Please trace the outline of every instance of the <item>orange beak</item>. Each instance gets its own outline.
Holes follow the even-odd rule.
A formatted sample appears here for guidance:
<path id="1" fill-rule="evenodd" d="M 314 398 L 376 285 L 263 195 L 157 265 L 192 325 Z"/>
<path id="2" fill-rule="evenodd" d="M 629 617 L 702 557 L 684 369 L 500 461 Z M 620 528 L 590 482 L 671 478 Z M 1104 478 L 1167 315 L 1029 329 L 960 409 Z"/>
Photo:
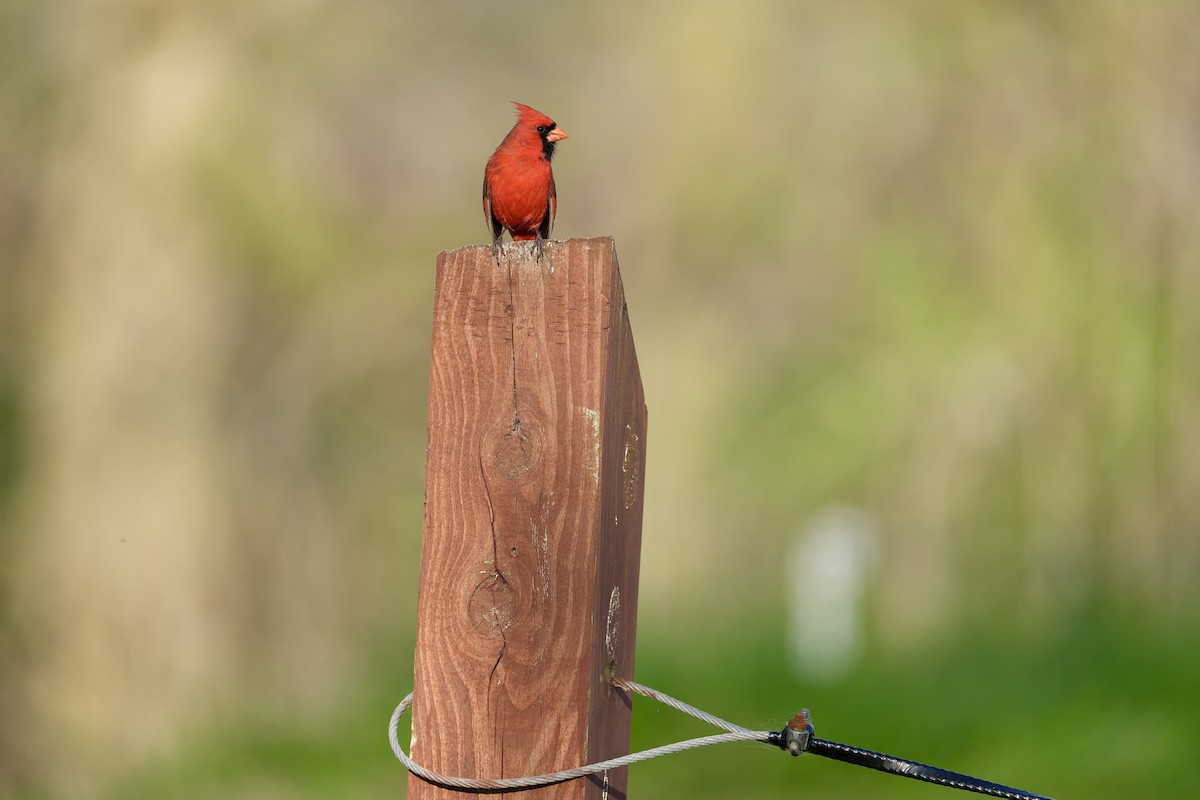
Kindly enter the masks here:
<path id="1" fill-rule="evenodd" d="M 562 129 L 555 127 L 546 135 L 546 139 L 548 142 L 555 143 L 561 140 L 568 138 L 568 136 Z"/>

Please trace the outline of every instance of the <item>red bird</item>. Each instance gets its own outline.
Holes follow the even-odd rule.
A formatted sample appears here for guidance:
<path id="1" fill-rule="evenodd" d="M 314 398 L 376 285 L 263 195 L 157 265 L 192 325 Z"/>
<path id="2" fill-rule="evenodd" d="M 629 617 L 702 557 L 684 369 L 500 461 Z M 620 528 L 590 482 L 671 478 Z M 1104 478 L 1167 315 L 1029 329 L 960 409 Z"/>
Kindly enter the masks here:
<path id="1" fill-rule="evenodd" d="M 552 119 L 528 106 L 513 102 L 519 119 L 489 159 L 485 168 L 482 203 L 486 222 L 491 232 L 493 250 L 498 263 L 503 230 L 508 230 L 514 241 L 534 240 L 537 256 L 540 261 L 543 240 L 549 237 L 556 212 L 556 192 L 551 165 L 556 143 L 569 137 Z"/>

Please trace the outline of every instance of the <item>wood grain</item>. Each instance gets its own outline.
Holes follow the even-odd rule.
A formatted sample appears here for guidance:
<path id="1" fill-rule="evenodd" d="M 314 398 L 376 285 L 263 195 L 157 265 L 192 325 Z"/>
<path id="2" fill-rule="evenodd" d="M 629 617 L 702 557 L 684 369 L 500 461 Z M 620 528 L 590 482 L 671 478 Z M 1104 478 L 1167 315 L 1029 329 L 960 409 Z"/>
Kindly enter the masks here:
<path id="1" fill-rule="evenodd" d="M 646 408 L 613 240 L 604 238 L 548 242 L 540 263 L 526 244 L 508 246 L 498 265 L 489 246 L 462 248 L 439 255 L 435 291 L 425 508 L 416 653 L 412 754 L 419 763 L 446 774 L 490 779 L 553 772 L 628 752 L 631 700 L 608 683 L 610 673 L 632 677 L 645 460 Z M 625 769 L 607 775 L 520 793 L 528 797 L 591 798 L 625 796 Z M 410 776 L 409 795 L 417 800 L 463 796 Z"/>

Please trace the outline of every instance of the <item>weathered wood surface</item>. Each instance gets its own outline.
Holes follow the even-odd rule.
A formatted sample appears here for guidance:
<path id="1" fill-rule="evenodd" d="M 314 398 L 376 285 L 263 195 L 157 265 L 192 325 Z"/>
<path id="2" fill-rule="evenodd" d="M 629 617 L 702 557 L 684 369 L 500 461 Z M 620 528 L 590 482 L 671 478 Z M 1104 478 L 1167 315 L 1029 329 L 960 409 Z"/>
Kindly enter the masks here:
<path id="1" fill-rule="evenodd" d="M 612 238 L 548 242 L 539 263 L 526 243 L 507 246 L 498 266 L 489 246 L 467 247 L 439 255 L 436 277 L 424 522 L 416 652 L 412 753 L 417 762 L 445 774 L 485 778 L 512 777 L 556 771 L 628 753 L 631 700 L 608 683 L 610 673 L 631 677 L 633 666 L 646 436 L 646 407 Z M 619 798 L 625 795 L 626 769 L 520 794 L 524 797 Z M 409 776 L 409 797 L 424 800 L 464 796 Z"/>

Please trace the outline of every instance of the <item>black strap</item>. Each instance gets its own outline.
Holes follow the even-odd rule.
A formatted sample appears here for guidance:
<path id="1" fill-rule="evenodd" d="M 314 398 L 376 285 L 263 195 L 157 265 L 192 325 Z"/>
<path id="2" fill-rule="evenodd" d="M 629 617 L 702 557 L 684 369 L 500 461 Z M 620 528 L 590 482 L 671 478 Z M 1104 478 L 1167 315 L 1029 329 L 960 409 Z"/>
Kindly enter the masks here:
<path id="1" fill-rule="evenodd" d="M 1051 800 L 1047 797 L 916 762 L 815 737 L 805 711 L 794 720 L 793 724 L 776 734 L 771 743 L 796 755 L 807 752 L 852 764 L 914 779 L 1009 800 Z"/>
<path id="2" fill-rule="evenodd" d="M 1051 800 L 1046 797 L 943 769 L 823 739 L 812 737 L 809 741 L 807 752 L 841 761 L 919 780 L 1010 800 Z"/>

